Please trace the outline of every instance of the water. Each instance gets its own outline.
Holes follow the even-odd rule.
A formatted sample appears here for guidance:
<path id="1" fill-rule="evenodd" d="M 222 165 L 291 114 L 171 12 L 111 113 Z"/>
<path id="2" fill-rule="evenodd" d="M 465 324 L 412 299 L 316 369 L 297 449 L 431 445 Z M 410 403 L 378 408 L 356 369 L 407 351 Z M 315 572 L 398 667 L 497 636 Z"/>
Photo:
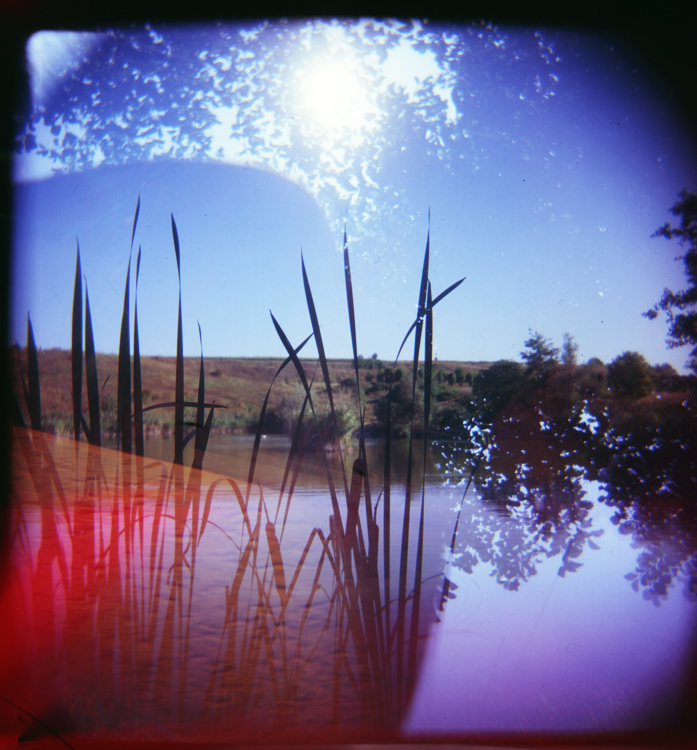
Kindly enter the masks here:
<path id="1" fill-rule="evenodd" d="M 367 483 L 360 482 L 360 508 L 348 502 L 338 454 L 306 456 L 301 465 L 291 464 L 285 483 L 289 443 L 281 438 L 265 438 L 252 486 L 246 491 L 252 440 L 242 436 L 212 436 L 201 473 L 170 466 L 171 441 L 149 442 L 145 462 L 51 437 L 17 435 L 13 443 L 14 495 L 11 544 L 2 597 L 6 633 L 0 685 L 5 702 L 1 728 L 9 736 L 31 738 L 51 730 L 70 738 L 125 738 L 284 741 L 464 737 L 479 733 L 610 732 L 666 728 L 681 721 L 689 691 L 697 610 L 695 602 L 695 528 L 672 509 L 659 517 L 633 505 L 609 505 L 607 488 L 583 469 L 546 474 L 531 459 L 512 501 L 491 496 L 491 463 L 462 499 L 466 475 L 446 474 L 438 450 L 416 451 L 407 530 L 405 523 L 407 441 L 394 443 L 388 515 L 381 442 L 367 447 Z M 349 491 L 355 447 L 344 460 Z M 419 529 L 423 485 L 424 525 Z"/>

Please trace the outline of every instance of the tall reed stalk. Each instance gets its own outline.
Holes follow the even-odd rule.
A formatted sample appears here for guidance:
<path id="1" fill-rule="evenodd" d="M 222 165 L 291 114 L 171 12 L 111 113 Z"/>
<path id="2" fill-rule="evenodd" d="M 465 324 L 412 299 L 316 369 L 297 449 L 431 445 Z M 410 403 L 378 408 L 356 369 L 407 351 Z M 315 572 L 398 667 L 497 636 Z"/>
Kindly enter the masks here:
<path id="1" fill-rule="evenodd" d="M 422 624 L 420 618 L 427 501 L 425 483 L 433 360 L 433 309 L 465 279 L 461 279 L 433 299 L 429 278 L 430 226 L 427 234 L 416 316 L 399 347 L 393 368 L 413 332 L 412 402 L 415 406 L 422 338 L 424 342 L 423 464 L 415 557 L 410 558 L 411 506 L 417 483 L 413 465 L 416 414 L 412 411 L 402 513 L 398 579 L 393 581 L 391 534 L 395 509 L 392 481 L 391 414 L 392 385 L 389 389 L 382 485 L 375 499 L 367 457 L 359 377 L 357 333 L 348 240 L 344 229 L 343 254 L 347 303 L 360 426 L 356 453 L 348 473 L 340 447 L 338 476 L 319 429 L 315 377 L 309 378 L 298 356 L 312 337 L 317 350 L 316 374 L 320 373 L 332 420 L 338 421 L 322 333 L 305 261 L 301 260 L 303 286 L 312 334 L 295 347 L 272 312 L 271 321 L 288 355 L 275 374 L 262 405 L 244 492 L 232 478 L 204 477 L 202 466 L 217 406 L 206 402 L 202 332 L 197 401 L 184 401 L 180 243 L 174 216 L 171 221 L 179 285 L 175 401 L 144 407 L 137 308 L 141 247 L 136 260 L 132 380 L 129 332 L 131 260 L 140 208 L 139 198 L 134 217 L 119 342 L 117 429 L 119 460 L 101 450 L 98 377 L 87 281 L 84 292 L 84 357 L 89 425 L 82 412 L 83 302 L 79 246 L 77 251 L 72 323 L 73 428 L 77 442 L 84 431 L 89 445 L 75 445 L 73 479 L 65 479 L 54 459 L 61 447 L 42 434 L 38 358 L 30 320 L 27 327 L 27 381 L 21 376 L 32 432 L 25 431 L 18 407 L 16 445 L 27 473 L 19 492 L 45 500 L 38 551 L 32 551 L 23 509 L 17 512 L 16 539 L 27 560 L 35 614 L 53 602 L 51 569 L 55 562 L 67 601 L 90 602 L 94 610 L 90 646 L 99 656 L 95 669 L 98 681 L 115 687 L 117 704 L 137 717 L 150 705 L 174 722 L 187 719 L 191 701 L 192 639 L 198 550 L 206 535 L 222 532 L 230 542 L 234 560 L 230 585 L 226 586 L 218 646 L 198 708 L 201 721 L 251 728 L 271 705 L 278 727 L 301 725 L 311 706 L 313 660 L 330 637 L 333 647 L 329 725 L 339 727 L 348 707 L 357 703 L 360 720 L 373 729 L 394 730 L 415 688 Z M 275 506 L 255 479 L 268 403 L 276 378 L 291 363 L 303 389 L 304 399 L 294 430 Z M 323 461 L 331 514 L 328 529 L 312 528 L 300 550 L 284 547 L 284 537 L 307 444 L 306 420 L 313 423 Z M 144 460 L 143 413 L 153 408 L 174 408 L 174 455 L 172 465 Z M 236 509 L 236 528 L 220 529 L 211 516 L 214 500 L 221 492 Z M 81 627 L 70 611 L 71 627 L 50 636 L 69 655 L 85 645 L 73 636 Z M 185 437 L 184 407 L 195 408 L 194 429 Z M 194 438 L 194 456 L 190 470 L 183 467 L 184 446 Z M 119 664 L 104 656 L 103 643 L 118 644 Z M 61 511 L 65 532 L 57 529 L 54 508 Z M 70 488 L 73 506 L 66 501 L 65 481 L 78 483 Z M 382 530 L 377 520 L 382 501 Z"/>

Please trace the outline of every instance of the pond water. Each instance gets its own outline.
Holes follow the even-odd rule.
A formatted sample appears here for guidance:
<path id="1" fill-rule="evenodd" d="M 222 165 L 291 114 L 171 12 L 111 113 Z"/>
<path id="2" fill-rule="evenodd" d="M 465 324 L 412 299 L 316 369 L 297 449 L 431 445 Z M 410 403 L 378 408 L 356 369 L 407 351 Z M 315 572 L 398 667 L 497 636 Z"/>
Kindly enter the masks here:
<path id="1" fill-rule="evenodd" d="M 8 736 L 55 739 L 54 732 L 79 747 L 79 740 L 204 738 L 211 741 L 335 741 L 614 732 L 671 728 L 682 721 L 693 696 L 697 531 L 672 508 L 650 522 L 630 502 L 621 510 L 604 502 L 603 485 L 580 472 L 571 486 L 566 482 L 531 476 L 522 497 L 492 500 L 476 481 L 465 491 L 467 474 L 445 472 L 439 449 L 413 450 L 411 486 L 407 481 L 408 441 L 393 441 L 389 484 L 384 480 L 384 443 L 367 444 L 365 461 L 354 465 L 356 446 L 344 457 L 345 481 L 339 456 L 313 454 L 290 464 L 288 440 L 264 438 L 251 486 L 247 482 L 253 441 L 245 436 L 212 435 L 201 472 L 168 464 L 174 450 L 169 440 L 149 441 L 145 461 L 26 431 L 15 433 L 13 495 L 10 548 L 4 566 L 2 605 L 6 618 L 0 677 L 2 729 Z"/>

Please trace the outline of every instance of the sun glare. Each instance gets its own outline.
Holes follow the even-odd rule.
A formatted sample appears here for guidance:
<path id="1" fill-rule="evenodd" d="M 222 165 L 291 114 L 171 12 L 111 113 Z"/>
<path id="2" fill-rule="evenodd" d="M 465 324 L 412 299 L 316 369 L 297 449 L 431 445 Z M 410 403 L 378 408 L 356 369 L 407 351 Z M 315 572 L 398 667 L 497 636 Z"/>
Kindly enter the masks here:
<path id="1" fill-rule="evenodd" d="M 303 77 L 300 83 L 301 116 L 308 119 L 303 123 L 313 128 L 319 127 L 332 138 L 341 135 L 359 136 L 366 127 L 371 107 L 367 92 L 355 72 L 335 62 L 315 64 L 312 70 Z"/>

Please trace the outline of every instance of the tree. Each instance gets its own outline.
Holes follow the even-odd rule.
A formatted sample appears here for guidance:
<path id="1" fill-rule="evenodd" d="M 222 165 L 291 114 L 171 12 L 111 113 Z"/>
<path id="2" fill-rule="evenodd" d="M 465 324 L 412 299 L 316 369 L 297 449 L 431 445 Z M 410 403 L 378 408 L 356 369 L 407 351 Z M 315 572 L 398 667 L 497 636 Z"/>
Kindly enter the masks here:
<path id="1" fill-rule="evenodd" d="M 654 370 L 641 354 L 628 351 L 617 357 L 608 365 L 607 382 L 613 394 L 619 397 L 638 398 L 645 396 L 653 392 L 654 386 L 652 374 Z"/>
<path id="2" fill-rule="evenodd" d="M 524 369 L 520 363 L 503 360 L 495 363 L 478 375 L 473 382 L 472 391 L 476 407 L 485 418 L 491 418 L 525 390 L 526 384 Z"/>
<path id="3" fill-rule="evenodd" d="M 571 366 L 576 366 L 578 362 L 578 344 L 570 334 L 564 332 L 561 356 L 561 360 L 564 365 Z"/>
<path id="4" fill-rule="evenodd" d="M 379 424 L 385 424 L 387 420 L 387 408 L 391 406 L 391 424 L 395 434 L 404 434 L 406 425 L 417 415 L 423 412 L 423 396 L 421 390 L 417 389 L 415 396 L 415 401 L 412 401 L 412 383 L 407 379 L 403 379 L 392 386 L 390 393 L 382 396 L 376 400 L 374 413 L 376 420 Z"/>
<path id="5" fill-rule="evenodd" d="M 668 363 L 653 366 L 653 378 L 655 389 L 659 391 L 677 391 L 686 388 L 682 378 L 672 365 Z"/>
<path id="6" fill-rule="evenodd" d="M 650 319 L 655 319 L 661 310 L 666 312 L 670 325 L 666 341 L 669 348 L 675 348 L 693 344 L 687 366 L 697 374 L 697 194 L 688 192 L 685 188 L 679 194 L 679 199 L 670 210 L 673 215 L 680 218 L 680 227 L 675 227 L 667 222 L 655 232 L 652 237 L 662 236 L 667 239 L 677 239 L 681 247 L 687 248 L 685 253 L 679 256 L 683 261 L 688 282 L 687 288 L 678 293 L 666 288 L 660 301 L 643 315 Z"/>
<path id="7" fill-rule="evenodd" d="M 559 362 L 558 358 L 559 350 L 552 345 L 551 341 L 544 337 L 541 333 L 529 331 L 530 335 L 529 339 L 525 343 L 525 350 L 521 352 L 521 356 L 525 362 L 527 373 L 539 378 L 545 376 Z"/>

